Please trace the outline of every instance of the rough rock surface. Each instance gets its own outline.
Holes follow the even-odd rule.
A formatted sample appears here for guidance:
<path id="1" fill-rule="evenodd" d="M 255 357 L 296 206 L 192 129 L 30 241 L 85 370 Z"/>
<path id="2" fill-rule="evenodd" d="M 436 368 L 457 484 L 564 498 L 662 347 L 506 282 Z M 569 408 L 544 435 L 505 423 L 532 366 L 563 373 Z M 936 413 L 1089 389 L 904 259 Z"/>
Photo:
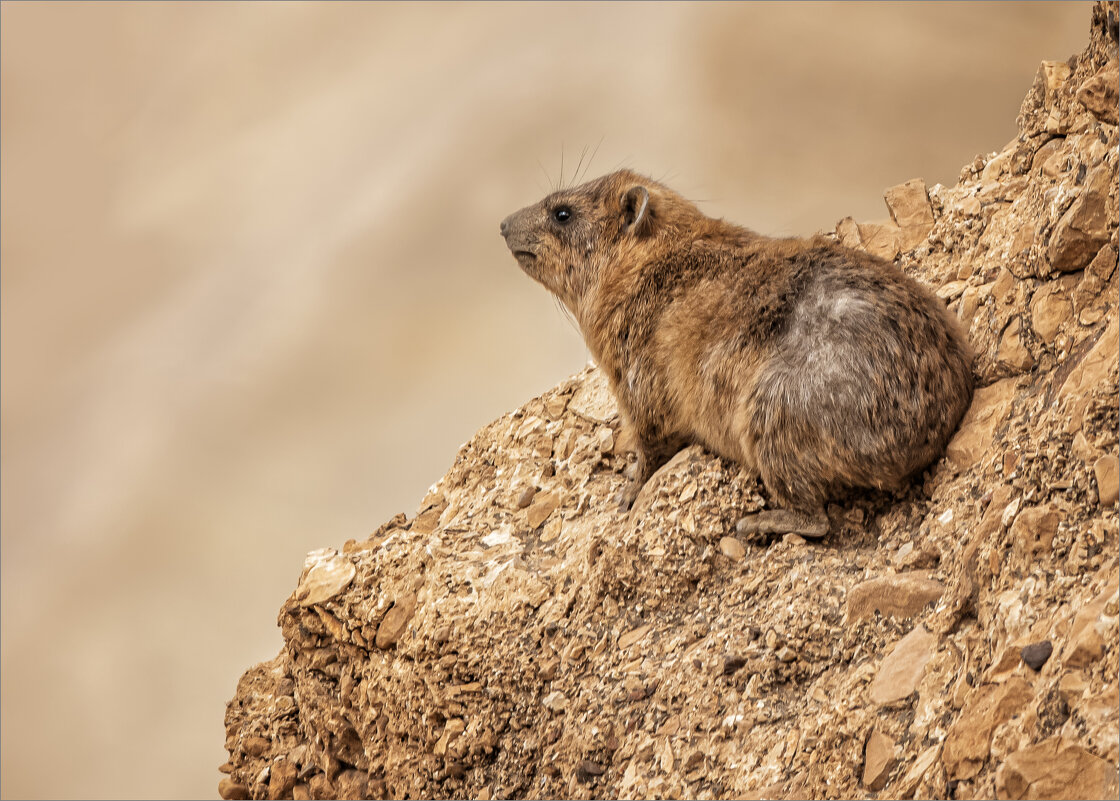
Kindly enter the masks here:
<path id="1" fill-rule="evenodd" d="M 1044 62 L 1019 114 L 1019 135 L 1000 152 L 976 157 L 951 188 L 910 181 L 886 191 L 890 222 L 839 224 L 836 237 L 889 256 L 941 295 L 970 332 L 980 390 L 947 455 L 902 494 L 857 494 L 829 508 L 833 532 L 821 542 L 737 540 L 735 520 L 766 503 L 760 487 L 736 467 L 693 446 L 683 451 L 651 479 L 628 516 L 611 504 L 627 462 L 625 438 L 602 376 L 591 367 L 486 427 L 469 441 L 411 518 L 399 514 L 366 540 L 314 552 L 279 618 L 286 645 L 276 658 L 246 671 L 226 711 L 228 761 L 218 790 L 224 798 L 429 797 L 961 798 L 1116 797 L 1119 753 L 1117 491 L 1118 361 L 1116 3 L 1095 4 L 1088 49 L 1066 62 Z"/>

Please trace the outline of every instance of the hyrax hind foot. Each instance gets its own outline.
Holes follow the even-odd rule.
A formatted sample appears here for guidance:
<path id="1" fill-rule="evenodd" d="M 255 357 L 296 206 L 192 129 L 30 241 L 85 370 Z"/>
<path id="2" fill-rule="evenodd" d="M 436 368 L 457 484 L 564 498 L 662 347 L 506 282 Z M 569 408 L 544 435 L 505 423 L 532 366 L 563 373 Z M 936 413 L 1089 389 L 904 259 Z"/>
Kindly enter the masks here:
<path id="1" fill-rule="evenodd" d="M 829 520 L 822 508 L 812 513 L 807 513 L 790 510 L 776 510 L 764 511 L 744 516 L 736 525 L 736 532 L 740 535 L 757 534 L 780 534 L 793 533 L 810 538 L 820 538 L 826 535 L 829 529 Z"/>

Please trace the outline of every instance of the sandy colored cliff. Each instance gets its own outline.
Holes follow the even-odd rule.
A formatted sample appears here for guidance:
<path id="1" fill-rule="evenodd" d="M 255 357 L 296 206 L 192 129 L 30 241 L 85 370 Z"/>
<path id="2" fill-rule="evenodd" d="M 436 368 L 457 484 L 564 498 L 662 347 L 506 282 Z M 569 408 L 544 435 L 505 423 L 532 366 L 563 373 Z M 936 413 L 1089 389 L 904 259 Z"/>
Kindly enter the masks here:
<path id="1" fill-rule="evenodd" d="M 829 508 L 834 530 L 823 542 L 735 540 L 734 521 L 766 503 L 760 487 L 732 464 L 694 447 L 682 451 L 651 480 L 628 516 L 612 506 L 627 460 L 616 408 L 600 374 L 591 367 L 477 432 L 415 512 L 386 522 L 367 540 L 312 553 L 278 619 L 286 643 L 275 659 L 248 669 L 226 711 L 228 761 L 219 788 L 223 798 L 431 797 L 960 798 L 1116 797 L 1118 790 L 1118 395 L 1117 2 L 1094 5 L 1087 49 L 1066 61 L 1043 61 L 1018 115 L 1019 135 L 1001 151 L 976 157 L 952 188 L 911 180 L 887 190 L 884 221 L 840 221 L 836 237 L 889 258 L 936 290 L 963 323 L 976 352 L 977 398 L 945 455 L 902 495 L 859 494 Z"/>

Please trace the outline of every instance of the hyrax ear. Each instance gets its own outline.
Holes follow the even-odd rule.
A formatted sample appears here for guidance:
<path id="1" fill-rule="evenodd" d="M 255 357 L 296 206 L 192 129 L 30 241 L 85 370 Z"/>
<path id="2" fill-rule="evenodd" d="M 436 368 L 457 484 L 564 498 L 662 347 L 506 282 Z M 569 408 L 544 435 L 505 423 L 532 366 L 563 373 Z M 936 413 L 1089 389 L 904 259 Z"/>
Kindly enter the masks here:
<path id="1" fill-rule="evenodd" d="M 649 204 L 650 199 L 648 190 L 644 186 L 636 185 L 628 190 L 623 198 L 622 206 L 624 223 L 623 228 L 624 233 L 640 236 L 644 236 L 652 230 L 652 212 Z"/>

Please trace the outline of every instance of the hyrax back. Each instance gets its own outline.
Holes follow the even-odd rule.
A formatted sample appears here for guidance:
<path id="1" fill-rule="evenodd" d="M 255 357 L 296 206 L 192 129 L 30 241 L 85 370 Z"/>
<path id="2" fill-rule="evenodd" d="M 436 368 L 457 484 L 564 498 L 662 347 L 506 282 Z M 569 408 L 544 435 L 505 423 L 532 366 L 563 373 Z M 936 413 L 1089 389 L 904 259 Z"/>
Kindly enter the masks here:
<path id="1" fill-rule="evenodd" d="M 894 490 L 939 456 L 973 395 L 969 350 L 958 328 L 934 295 L 885 261 L 825 239 L 773 239 L 707 216 L 667 187 L 630 171 L 620 171 L 574 188 L 559 191 L 503 220 L 500 230 L 523 270 L 555 294 L 573 314 L 636 436 L 638 461 L 622 500 L 627 509 L 646 480 L 682 446 L 695 442 L 756 472 L 782 510 L 754 514 L 740 523 L 741 530 L 824 534 L 828 529 L 822 506 L 829 497 L 852 486 Z"/>

